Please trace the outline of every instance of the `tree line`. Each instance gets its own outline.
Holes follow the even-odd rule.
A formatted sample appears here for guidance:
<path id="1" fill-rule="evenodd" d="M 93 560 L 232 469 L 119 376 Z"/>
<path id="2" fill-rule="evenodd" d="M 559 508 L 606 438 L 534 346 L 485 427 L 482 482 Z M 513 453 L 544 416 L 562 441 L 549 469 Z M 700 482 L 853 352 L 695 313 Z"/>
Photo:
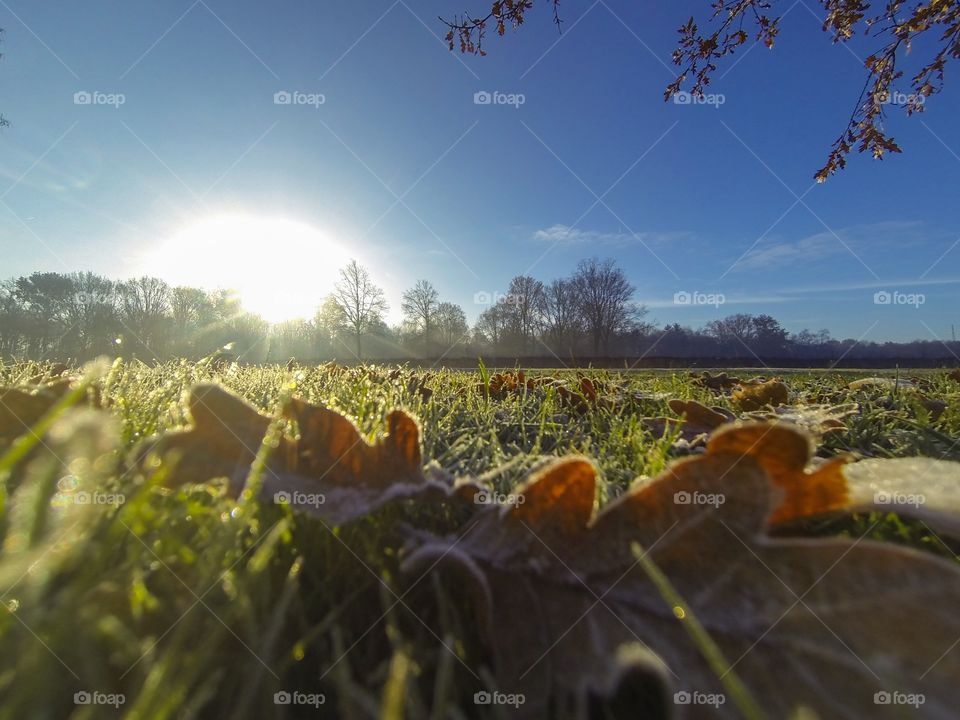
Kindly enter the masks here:
<path id="1" fill-rule="evenodd" d="M 339 279 L 312 318 L 272 324 L 245 310 L 232 292 L 171 285 L 161 279 L 147 276 L 118 282 L 91 272 L 38 272 L 0 283 L 0 357 L 82 361 L 101 355 L 126 356 L 154 362 L 174 358 L 198 359 L 216 353 L 246 362 L 397 360 L 425 358 L 439 361 L 476 357 L 553 359 L 558 364 L 579 364 L 592 358 L 761 359 L 817 360 L 906 358 L 937 359 L 960 353 L 960 344 L 939 342 L 877 343 L 833 339 L 828 330 L 789 332 L 771 315 L 733 314 L 696 329 L 675 324 L 659 327 L 645 320 L 647 309 L 632 300 L 636 289 L 613 259 L 583 259 L 569 276 L 546 282 L 524 274 L 513 278 L 503 293 L 478 293 L 474 301 L 486 306 L 471 327 L 461 306 L 443 299 L 430 281 L 421 279 L 401 295 L 402 322 L 392 327 L 385 320 L 389 309 L 384 293 L 364 266 L 352 260 L 340 271 Z"/>

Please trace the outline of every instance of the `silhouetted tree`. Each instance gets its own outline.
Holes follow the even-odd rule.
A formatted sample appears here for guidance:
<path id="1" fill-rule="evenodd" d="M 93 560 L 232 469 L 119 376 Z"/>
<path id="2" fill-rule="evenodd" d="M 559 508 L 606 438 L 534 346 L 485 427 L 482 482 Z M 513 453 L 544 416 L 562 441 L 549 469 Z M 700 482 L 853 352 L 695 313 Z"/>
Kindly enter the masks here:
<path id="1" fill-rule="evenodd" d="M 507 293 L 505 309 L 508 314 L 508 323 L 520 354 L 526 354 L 532 349 L 534 337 L 538 337 L 542 326 L 546 300 L 544 285 L 541 281 L 529 276 L 516 276 L 511 280 Z"/>
<path id="2" fill-rule="evenodd" d="M 318 346 L 321 356 L 332 356 L 337 354 L 336 349 L 338 345 L 343 345 L 342 337 L 348 330 L 348 323 L 342 307 L 332 294 L 324 300 L 315 317 L 314 324 L 316 329 Z"/>
<path id="3" fill-rule="evenodd" d="M 584 329 L 582 306 L 578 293 L 576 283 L 568 279 L 558 279 L 551 282 L 544 290 L 544 317 L 547 340 L 560 354 L 573 354 L 578 340 Z"/>
<path id="4" fill-rule="evenodd" d="M 336 284 L 334 296 L 342 309 L 345 321 L 352 329 L 355 341 L 357 359 L 362 359 L 362 338 L 376 323 L 382 323 L 382 317 L 388 308 L 382 289 L 373 283 L 367 270 L 352 259 L 346 266 L 340 270 L 340 281 Z"/>
<path id="5" fill-rule="evenodd" d="M 790 334 L 770 315 L 733 314 L 697 330 L 674 323 L 661 330 L 641 321 L 644 311 L 630 301 L 633 288 L 613 262 L 593 260 L 583 261 L 574 276 L 544 285 L 529 277 L 514 278 L 507 293 L 478 316 L 469 342 L 465 312 L 455 303 L 441 302 L 431 284 L 422 280 L 407 295 L 422 302 L 430 313 L 426 324 L 421 314 L 409 315 L 403 326 L 391 331 L 379 315 L 370 315 L 364 334 L 364 354 L 370 357 L 396 359 L 435 352 L 438 346 L 422 344 L 427 326 L 432 340 L 443 341 L 443 357 L 481 352 L 520 358 L 528 352 L 577 355 L 581 341 L 608 354 L 654 358 L 742 359 L 753 355 L 763 363 L 766 358 L 901 361 L 911 358 L 954 364 L 960 343 L 934 340 L 905 343 L 833 340 L 828 330 Z M 81 361 L 100 354 L 141 355 L 160 360 L 178 356 L 196 359 L 213 354 L 243 362 L 302 360 L 354 359 L 355 329 L 335 295 L 327 297 L 312 320 L 271 324 L 244 310 L 238 297 L 229 290 L 206 291 L 188 287 L 169 288 L 158 278 L 143 278 L 119 283 L 92 273 L 39 273 L 0 282 L 0 356 Z"/>
<path id="6" fill-rule="evenodd" d="M 415 332 L 420 333 L 422 337 L 424 352 L 429 355 L 439 303 L 439 294 L 430 282 L 426 280 L 419 280 L 415 285 L 403 294 L 401 308 L 405 318 Z"/>
<path id="7" fill-rule="evenodd" d="M 440 302 L 437 308 L 436 319 L 437 334 L 445 352 L 450 354 L 458 345 L 462 345 L 469 335 L 469 329 L 463 309 L 458 305 L 448 302 Z"/>
<path id="8" fill-rule="evenodd" d="M 157 278 L 144 276 L 121 283 L 119 288 L 121 311 L 121 322 L 130 341 L 154 358 L 159 357 L 163 350 L 162 341 L 165 327 L 169 322 L 169 311 L 170 289 L 166 282 Z"/>
<path id="9" fill-rule="evenodd" d="M 500 353 L 509 319 L 508 314 L 509 310 L 505 301 L 501 300 L 492 306 L 481 312 L 475 324 L 474 331 L 474 341 L 479 345 L 486 346 L 495 353 Z"/>
<path id="10" fill-rule="evenodd" d="M 609 341 L 615 333 L 627 330 L 635 319 L 644 313 L 645 309 L 638 307 L 631 302 L 634 289 L 621 269 L 617 267 L 612 258 L 601 262 L 596 258 L 580 261 L 573 279 L 582 314 L 592 341 L 593 352 L 597 354 L 603 349 L 607 349 Z"/>

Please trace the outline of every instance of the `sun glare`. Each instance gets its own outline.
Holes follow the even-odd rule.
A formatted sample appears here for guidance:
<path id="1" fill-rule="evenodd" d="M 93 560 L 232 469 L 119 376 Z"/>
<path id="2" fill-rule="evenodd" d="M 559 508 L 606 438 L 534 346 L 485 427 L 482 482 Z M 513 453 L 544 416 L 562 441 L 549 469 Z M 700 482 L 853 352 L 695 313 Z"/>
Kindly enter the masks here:
<path id="1" fill-rule="evenodd" d="M 207 219 L 185 228 L 148 255 L 143 272 L 165 279 L 171 286 L 186 285 L 210 289 L 233 289 L 244 308 L 271 322 L 312 317 L 323 300 L 332 290 L 340 269 L 350 260 L 347 252 L 318 229 L 293 220 L 237 215 L 226 215 Z"/>

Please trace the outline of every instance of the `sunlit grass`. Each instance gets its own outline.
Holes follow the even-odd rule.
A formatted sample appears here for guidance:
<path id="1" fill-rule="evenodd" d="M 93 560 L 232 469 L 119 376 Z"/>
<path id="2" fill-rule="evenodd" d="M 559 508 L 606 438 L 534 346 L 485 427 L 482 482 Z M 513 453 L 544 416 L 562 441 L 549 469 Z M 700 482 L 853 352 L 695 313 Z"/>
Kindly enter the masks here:
<path id="1" fill-rule="evenodd" d="M 279 713 L 273 694 L 284 691 L 323 694 L 328 716 L 369 717 L 402 704 L 410 717 L 474 717 L 485 711 L 472 704 L 473 693 L 483 688 L 467 667 L 484 677 L 491 664 L 470 623 L 470 609 L 452 600 L 454 590 L 428 578 L 400 603 L 406 589 L 398 570 L 404 520 L 441 534 L 455 531 L 462 520 L 436 508 L 388 508 L 341 529 L 291 513 L 286 507 L 251 503 L 241 508 L 216 485 L 164 491 L 125 469 L 124 460 L 140 439 L 187 422 L 181 402 L 185 390 L 200 381 L 218 381 L 270 414 L 288 393 L 351 415 L 368 438 L 381 431 L 388 410 L 404 407 L 421 420 L 424 457 L 455 474 L 482 477 L 506 492 L 549 457 L 575 453 L 592 457 L 600 472 L 602 502 L 624 492 L 635 478 L 659 473 L 671 459 L 671 439 L 652 437 L 639 421 L 643 416 L 669 414 L 664 397 L 691 398 L 727 407 L 727 400 L 693 384 L 685 373 L 588 371 L 590 376 L 621 392 L 644 393 L 652 398 L 581 413 L 571 411 L 552 390 L 539 388 L 493 400 L 476 391 L 478 373 L 432 370 L 428 400 L 402 376 L 390 381 L 381 367 L 366 373 L 335 373 L 326 368 L 169 363 L 152 367 L 133 362 L 102 372 L 97 384 L 114 427 L 86 413 L 57 408 L 53 431 L 9 480 L 0 575 L 2 666 L 0 670 L 0 718 L 98 717 L 105 708 L 74 704 L 75 692 L 122 693 L 125 717 L 273 717 Z M 823 372 L 790 374 L 786 382 L 803 402 L 861 402 L 862 412 L 828 440 L 820 454 L 851 452 L 880 457 L 923 455 L 959 460 L 960 413 L 955 402 L 934 422 L 909 394 L 851 397 L 845 374 Z M 929 531 L 891 516 L 854 518 L 809 525 L 797 532 L 870 535 L 953 556 Z M 124 495 L 120 506 L 49 507 L 66 464 L 80 484 Z M 40 365 L 0 365 L 0 385 L 18 384 L 42 371 Z M 954 398 L 957 388 L 935 373 L 928 394 Z M 292 717 L 314 715 L 312 707 L 281 706 Z M 574 379 L 572 370 L 549 374 Z"/>

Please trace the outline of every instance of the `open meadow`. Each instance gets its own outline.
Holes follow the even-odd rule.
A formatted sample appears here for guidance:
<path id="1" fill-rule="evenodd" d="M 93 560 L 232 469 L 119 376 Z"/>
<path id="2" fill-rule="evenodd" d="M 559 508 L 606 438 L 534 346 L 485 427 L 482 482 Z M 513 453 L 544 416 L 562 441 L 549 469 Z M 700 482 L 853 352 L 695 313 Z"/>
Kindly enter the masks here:
<path id="1" fill-rule="evenodd" d="M 430 371 L 384 366 L 245 366 L 208 361 L 153 365 L 122 361 L 70 371 L 35 363 L 0 366 L 0 437 L 4 486 L 2 513 L 0 715 L 5 718 L 123 717 L 434 717 L 786 717 L 803 704 L 828 717 L 854 717 L 866 692 L 925 693 L 924 712 L 946 717 L 950 695 L 933 667 L 914 690 L 904 671 L 937 662 L 951 673 L 955 604 L 941 611 L 930 597 L 956 598 L 955 492 L 931 496 L 960 458 L 960 381 L 943 371 L 885 373 L 795 372 L 761 385 L 737 384 L 753 373 L 566 371 Z M 776 616 L 796 608 L 780 596 L 803 577 L 803 552 L 777 568 L 770 542 L 846 549 L 828 562 L 830 580 L 794 594 L 820 622 Z M 882 469 L 894 458 L 931 457 L 929 484 L 905 467 L 892 473 L 904 496 L 858 500 L 858 475 L 840 476 L 835 458 L 848 456 Z M 789 691 L 775 691 L 762 667 L 788 646 L 795 654 Z M 745 519 L 759 504 L 768 521 L 752 527 Z M 924 607 L 930 617 L 911 628 L 911 610 Z M 944 578 L 936 587 L 920 587 L 926 572 Z M 710 478 L 725 452 L 733 461 Z M 722 536 L 721 524 L 751 552 Z M 823 645 L 816 652 L 803 645 L 810 636 Z M 930 515 L 910 516 L 925 501 Z M 842 605 L 856 600 L 856 620 Z"/>

